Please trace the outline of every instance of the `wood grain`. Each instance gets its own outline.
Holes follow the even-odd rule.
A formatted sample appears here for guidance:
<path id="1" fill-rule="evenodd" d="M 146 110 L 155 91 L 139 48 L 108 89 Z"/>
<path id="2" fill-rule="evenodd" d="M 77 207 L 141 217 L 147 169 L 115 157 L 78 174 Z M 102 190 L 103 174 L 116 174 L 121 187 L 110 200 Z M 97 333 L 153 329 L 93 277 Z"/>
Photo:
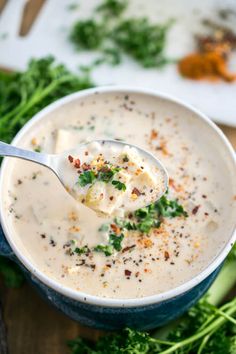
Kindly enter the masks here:
<path id="1" fill-rule="evenodd" d="M 0 282 L 0 289 L 1 297 L 4 309 L 4 317 L 7 328 L 7 333 L 9 349 L 9 354 L 65 354 L 69 353 L 66 343 L 67 339 L 72 339 L 77 336 L 81 336 L 93 339 L 97 339 L 101 332 L 83 327 L 77 323 L 71 320 L 41 299 L 34 289 L 28 284 L 19 289 L 6 289 Z M 236 150 L 236 128 L 220 126 L 228 137 Z"/>
<path id="2" fill-rule="evenodd" d="M 0 0 L 0 15 L 1 13 L 4 9 L 5 5 L 6 7 L 7 1 L 8 0 Z"/>
<path id="3" fill-rule="evenodd" d="M 25 4 L 23 10 L 21 23 L 19 31 L 19 35 L 22 36 L 26 36 L 29 32 L 40 12 L 40 11 L 46 0 L 28 0 Z"/>

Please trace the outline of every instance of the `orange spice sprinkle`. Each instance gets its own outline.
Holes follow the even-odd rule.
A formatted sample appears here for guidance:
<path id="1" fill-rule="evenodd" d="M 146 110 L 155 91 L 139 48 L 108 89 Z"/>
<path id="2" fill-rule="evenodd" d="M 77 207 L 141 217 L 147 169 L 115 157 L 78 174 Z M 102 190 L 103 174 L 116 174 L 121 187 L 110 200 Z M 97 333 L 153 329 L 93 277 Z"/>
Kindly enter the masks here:
<path id="1" fill-rule="evenodd" d="M 153 246 L 153 244 L 152 240 L 149 239 L 149 238 L 146 238 L 138 240 L 138 243 L 145 248 L 149 248 Z"/>
<path id="2" fill-rule="evenodd" d="M 157 139 L 158 135 L 158 132 L 154 129 L 152 129 L 150 137 L 151 140 Z"/>

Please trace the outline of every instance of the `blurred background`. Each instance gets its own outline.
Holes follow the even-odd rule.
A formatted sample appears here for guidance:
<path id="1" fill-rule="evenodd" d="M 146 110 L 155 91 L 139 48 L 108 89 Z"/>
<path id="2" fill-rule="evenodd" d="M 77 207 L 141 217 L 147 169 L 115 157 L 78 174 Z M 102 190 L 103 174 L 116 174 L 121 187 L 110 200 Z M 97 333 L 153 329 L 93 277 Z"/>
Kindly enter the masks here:
<path id="1" fill-rule="evenodd" d="M 64 64 L 63 68 L 79 79 L 81 86 L 76 89 L 98 85 L 125 85 L 145 87 L 158 90 L 177 97 L 194 106 L 206 114 L 218 124 L 236 148 L 236 0 L 178 0 L 60 0 L 0 0 L 0 102 L 4 102 L 17 93 L 13 85 L 18 83 L 19 91 L 35 74 L 36 82 L 44 72 L 50 74 L 49 66 L 58 63 Z M 0 272 L 4 275 L 0 282 L 2 309 L 0 332 L 1 353 L 19 354 L 28 353 L 59 354 L 69 352 L 65 341 L 80 335 L 95 339 L 100 333 L 94 330 L 83 328 L 46 304 L 28 284 L 22 282 L 21 275 L 8 264 L 0 259 Z M 75 91 L 76 87 L 59 91 L 55 97 L 42 103 L 40 108 L 65 94 Z M 32 57 L 36 62 L 37 72 L 28 64 Z M 11 77 L 12 81 L 5 78 L 5 73 L 17 73 L 21 73 Z M 39 61 L 47 56 L 54 56 L 46 64 Z M 0 140 L 10 140 L 13 136 L 6 133 Z M 15 134 L 20 125 L 12 127 L 11 134 Z M 5 109 L 2 104 L 0 114 L 9 113 Z M 6 87 L 10 88 L 8 94 Z"/>

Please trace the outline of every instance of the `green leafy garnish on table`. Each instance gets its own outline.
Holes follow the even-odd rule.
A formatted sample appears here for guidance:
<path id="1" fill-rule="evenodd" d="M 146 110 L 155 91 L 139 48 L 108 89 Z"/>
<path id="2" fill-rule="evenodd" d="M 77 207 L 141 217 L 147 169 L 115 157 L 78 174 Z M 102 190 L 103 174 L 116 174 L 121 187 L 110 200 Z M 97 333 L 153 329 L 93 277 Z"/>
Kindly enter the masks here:
<path id="1" fill-rule="evenodd" d="M 34 59 L 30 61 L 27 69 L 23 72 L 7 73 L 0 71 L 0 139 L 9 143 L 21 127 L 35 114 L 47 105 L 64 96 L 77 91 L 94 86 L 87 73 L 79 75 L 72 73 L 63 65 L 57 64 L 52 57 L 48 57 L 38 60 Z"/>
<path id="2" fill-rule="evenodd" d="M 90 18 L 76 21 L 72 27 L 70 35 L 70 39 L 77 49 L 82 50 L 96 50 L 100 55 L 91 65 L 96 66 L 105 62 L 114 65 L 120 64 L 122 60 L 122 53 L 126 53 L 144 67 L 160 67 L 171 62 L 165 55 L 165 50 L 167 39 L 167 35 L 173 21 L 168 21 L 163 24 L 157 24 L 153 23 L 146 17 L 125 18 L 121 16 L 125 11 L 129 3 L 125 0 L 104 0 L 93 12 Z"/>
<path id="3" fill-rule="evenodd" d="M 151 333 L 147 332 L 142 332 L 132 329 L 127 328 L 108 335 L 102 336 L 95 342 L 90 341 L 79 337 L 74 340 L 69 340 L 68 345 L 71 350 L 71 354 L 119 354 L 123 353 L 132 354 L 136 353 L 139 354 L 236 354 L 236 297 L 229 301 L 218 307 L 222 302 L 229 289 L 228 284 L 232 287 L 236 282 L 236 245 L 235 245 L 218 277 L 206 295 L 194 306 L 190 308 L 188 312 L 179 319 Z M 228 277 L 228 272 L 230 268 L 232 276 Z M 212 298 L 212 292 L 216 293 Z M 225 273 L 226 267 L 228 271 Z M 217 298 L 217 301 L 212 300 Z M 216 294 L 219 293 L 220 297 Z"/>
<path id="4" fill-rule="evenodd" d="M 83 20 L 76 22 L 72 29 L 70 36 L 71 41 L 75 44 L 78 49 L 80 48 L 88 50 L 95 49 L 97 49 L 101 44 L 104 39 L 105 33 L 105 26 L 94 19 L 86 19 L 88 20 Z"/>
<path id="5" fill-rule="evenodd" d="M 137 18 L 133 19 L 128 19 L 121 22 L 115 29 L 113 33 L 113 38 L 115 42 L 121 50 L 125 52 L 140 63 L 144 67 L 159 67 L 169 62 L 165 56 L 164 51 L 166 42 L 166 38 L 167 32 L 170 26 L 170 22 L 164 25 L 157 25 L 151 24 L 147 18 Z"/>
<path id="6" fill-rule="evenodd" d="M 122 14 L 127 7 L 128 5 L 128 0 L 103 0 L 103 1 L 96 9 L 96 11 L 103 13 L 106 16 L 118 16 Z"/>

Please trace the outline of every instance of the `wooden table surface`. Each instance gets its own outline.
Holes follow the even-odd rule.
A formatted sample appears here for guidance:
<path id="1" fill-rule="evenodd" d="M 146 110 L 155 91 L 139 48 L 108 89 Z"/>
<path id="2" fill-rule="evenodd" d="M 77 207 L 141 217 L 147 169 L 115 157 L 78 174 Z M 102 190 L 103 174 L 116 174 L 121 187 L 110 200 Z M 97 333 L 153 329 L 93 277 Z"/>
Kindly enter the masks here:
<path id="1" fill-rule="evenodd" d="M 68 318 L 43 300 L 30 285 L 26 283 L 19 289 L 6 289 L 0 279 L 0 290 L 3 309 L 4 320 L 6 324 L 9 354 L 65 354 L 69 353 L 66 343 L 67 339 L 72 339 L 79 335 L 89 338 L 95 339 L 99 336 L 100 332 L 92 329 L 85 328 Z M 236 128 L 221 126 L 224 132 L 228 137 L 236 150 Z"/>

